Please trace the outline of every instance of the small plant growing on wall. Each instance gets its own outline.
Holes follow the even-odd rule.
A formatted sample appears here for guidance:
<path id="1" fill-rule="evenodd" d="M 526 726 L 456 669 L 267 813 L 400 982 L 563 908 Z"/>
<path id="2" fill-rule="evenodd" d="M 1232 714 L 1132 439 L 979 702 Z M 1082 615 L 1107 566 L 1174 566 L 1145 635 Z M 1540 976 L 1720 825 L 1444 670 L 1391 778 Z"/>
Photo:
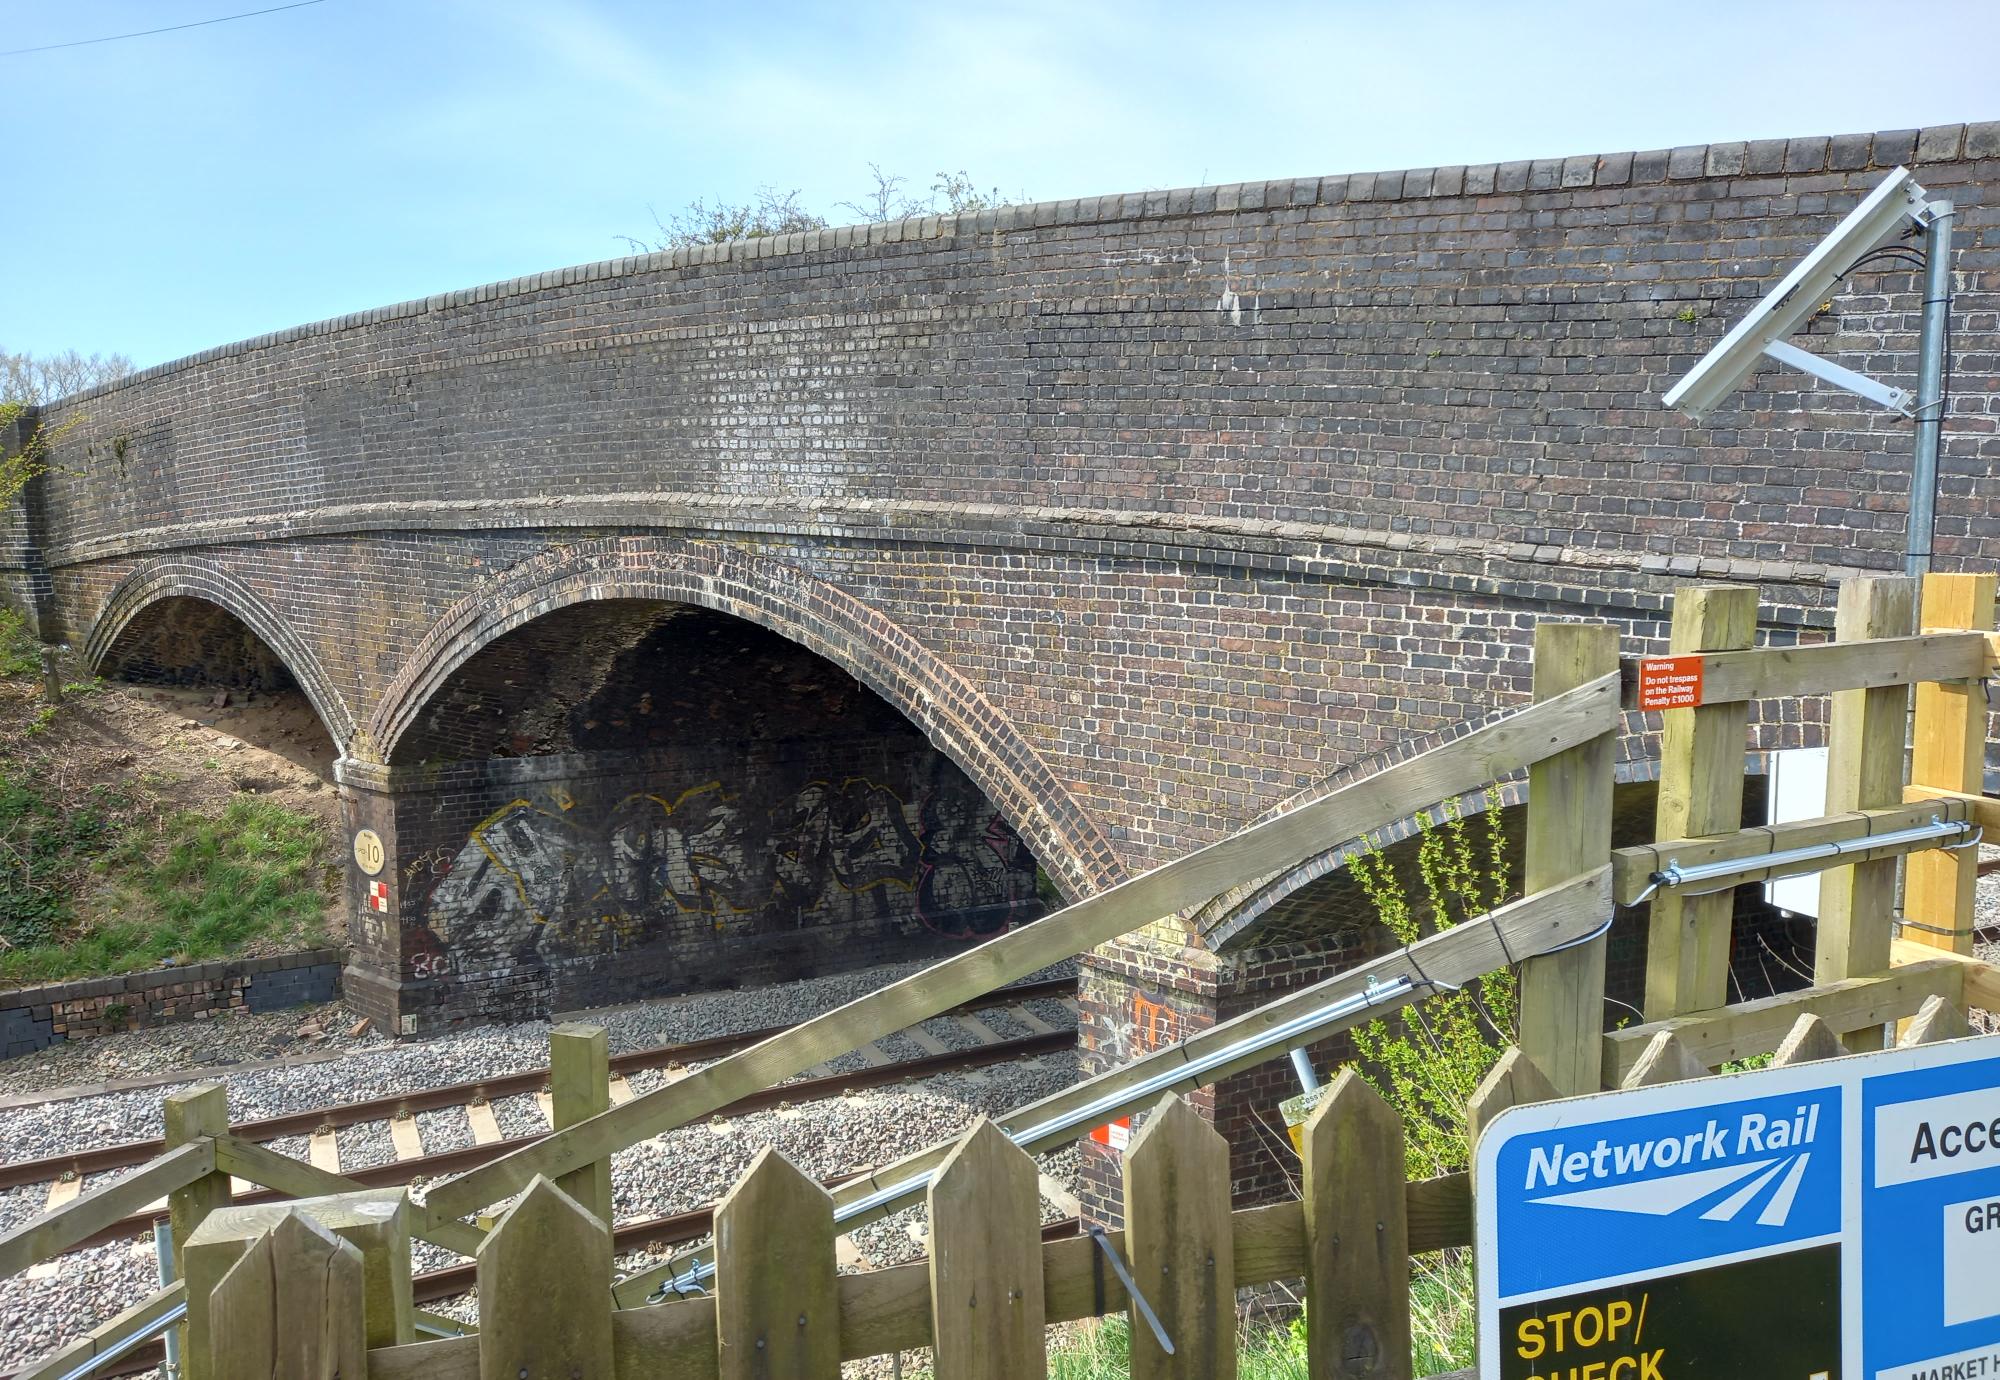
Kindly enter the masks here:
<path id="1" fill-rule="evenodd" d="M 1504 968 L 1455 991 L 1432 996 L 1356 1030 L 1354 1040 L 1364 1075 L 1401 1113 L 1405 1124 L 1408 1174 L 1414 1180 L 1466 1169 L 1470 1158 L 1465 1111 L 1468 1100 L 1514 1036 L 1517 997 L 1513 975 Z M 1505 903 L 1510 888 L 1498 787 L 1489 787 L 1477 837 L 1456 802 L 1417 816 L 1416 894 L 1373 839 L 1350 866 L 1384 925 L 1404 944 L 1419 939 L 1426 918 L 1435 929 L 1449 928 Z"/>
<path id="2" fill-rule="evenodd" d="M 80 412 L 68 418 L 52 429 L 38 423 L 17 448 L 10 452 L 0 450 L 0 508 L 12 503 L 26 486 L 50 468 L 48 457 L 53 448 L 87 420 Z M 27 410 L 27 404 L 19 402 L 0 402 L 0 430 L 16 423 Z"/>

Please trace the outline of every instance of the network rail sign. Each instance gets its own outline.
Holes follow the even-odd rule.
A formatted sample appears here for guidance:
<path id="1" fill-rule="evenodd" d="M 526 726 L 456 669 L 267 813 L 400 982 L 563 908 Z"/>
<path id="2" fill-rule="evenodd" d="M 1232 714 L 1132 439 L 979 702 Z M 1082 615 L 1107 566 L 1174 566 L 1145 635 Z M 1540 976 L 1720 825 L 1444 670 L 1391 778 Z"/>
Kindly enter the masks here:
<path id="1" fill-rule="evenodd" d="M 2000 1380 L 2000 1035 L 1510 1109 L 1488 1125 L 1477 1150 L 1477 1233 L 1481 1377 L 1499 1380 Z"/>

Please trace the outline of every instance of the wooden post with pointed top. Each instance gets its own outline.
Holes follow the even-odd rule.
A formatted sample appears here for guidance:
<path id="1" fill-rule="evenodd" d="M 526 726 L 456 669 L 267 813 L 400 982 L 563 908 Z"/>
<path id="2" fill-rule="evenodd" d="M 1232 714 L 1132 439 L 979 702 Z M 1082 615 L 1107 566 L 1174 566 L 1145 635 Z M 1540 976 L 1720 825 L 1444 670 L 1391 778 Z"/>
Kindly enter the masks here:
<path id="1" fill-rule="evenodd" d="M 1228 1142 L 1179 1097 L 1170 1093 L 1158 1104 L 1124 1154 L 1124 1184 L 1126 1235 L 1131 1273 L 1176 1349 L 1168 1356 L 1134 1306 L 1131 1310 L 1130 1373 L 1136 1380 L 1232 1380 L 1237 1371 L 1234 1240 Z"/>
<path id="2" fill-rule="evenodd" d="M 1672 1031 L 1659 1031 L 1649 1042 L 1624 1079 L 1622 1086 L 1627 1089 L 1658 1086 L 1667 1083 L 1708 1076 L 1710 1071 Z"/>
<path id="3" fill-rule="evenodd" d="M 1476 1163 L 1479 1136 L 1487 1124 L 1501 1112 L 1512 1107 L 1556 1099 L 1558 1093 L 1548 1079 L 1517 1046 L 1508 1046 L 1469 1098 L 1466 1114 L 1469 1162 Z"/>
<path id="4" fill-rule="evenodd" d="M 361 1252 L 300 1212 L 288 1212 L 275 1226 L 257 1238 L 214 1287 L 207 1302 L 211 1321 L 204 1372 L 217 1380 L 354 1380 L 367 1374 L 367 1341 L 364 1314 L 364 1266 Z"/>
<path id="5" fill-rule="evenodd" d="M 1676 839 L 1732 832 L 1741 826 L 1749 701 L 1728 702 L 1664 711 L 1655 838 Z M 1655 894 L 1650 907 L 1644 1006 L 1645 1019 L 1652 1021 L 1726 1005 L 1734 898 L 1732 889 L 1688 897 L 1669 887 Z M 1749 649 L 1755 641 L 1758 605 L 1757 590 L 1751 585 L 1681 587 L 1674 599 L 1669 651 L 1679 654 Z"/>
<path id="6" fill-rule="evenodd" d="M 1832 696 L 1826 810 L 1828 814 L 1901 804 L 1909 691 L 1903 685 L 1837 692 Z M 1815 957 L 1815 982 L 1822 985 L 1883 972 L 1888 968 L 1899 856 L 1828 869 L 1822 876 L 1821 908 Z M 1917 581 L 1906 577 L 1863 577 L 1842 582 L 1836 618 L 1836 637 L 1843 641 L 1908 636 L 1915 628 Z M 1850 1032 L 1845 1041 L 1855 1051 L 1882 1048 L 1881 1030 L 1872 1028 Z"/>
<path id="7" fill-rule="evenodd" d="M 1308 1373 L 1312 1380 L 1408 1380 L 1412 1372 L 1404 1134 L 1400 1115 L 1351 1069 L 1343 1069 L 1309 1116 L 1303 1135 Z"/>
<path id="8" fill-rule="evenodd" d="M 1960 1009 L 1941 996 L 1933 995 L 1926 999 L 1918 1013 L 1908 1021 L 1898 1040 L 1898 1046 L 1905 1048 L 1941 1041 L 1963 1038 L 1970 1033 L 1968 1022 Z"/>
<path id="9" fill-rule="evenodd" d="M 1525 849 L 1525 891 L 1532 893 L 1604 866 L 1609 859 L 1616 735 L 1614 730 L 1530 766 Z M 1561 1095 L 1575 1095 L 1599 1091 L 1601 1079 L 1606 937 L 1528 960 L 1519 965 L 1519 1045 Z M 1535 628 L 1534 698 L 1544 700 L 1618 670 L 1617 630 L 1608 624 L 1544 623 Z"/>
<path id="10" fill-rule="evenodd" d="M 484 1377 L 610 1377 L 613 1373 L 610 1229 L 545 1177 L 537 1176 L 521 1199 L 508 1210 L 477 1250 L 476 1273 L 480 1307 L 479 1374 Z"/>
<path id="11" fill-rule="evenodd" d="M 1822 1017 L 1810 1012 L 1800 1016 L 1772 1056 L 1770 1067 L 1787 1067 L 1842 1056 L 1847 1052 L 1839 1037 Z"/>
<path id="12" fill-rule="evenodd" d="M 1046 1373 L 1043 1256 L 1039 1233 L 1040 1196 L 1035 1162 L 983 1116 L 940 1166 L 927 1191 L 931 1227 L 930 1266 L 933 1324 L 933 1369 L 937 1380 L 1007 1380 Z"/>
<path id="13" fill-rule="evenodd" d="M 715 1210 L 716 1271 L 715 1288 L 719 1380 L 840 1380 L 840 1327 L 832 1200 L 829 1194 L 767 1145 Z"/>

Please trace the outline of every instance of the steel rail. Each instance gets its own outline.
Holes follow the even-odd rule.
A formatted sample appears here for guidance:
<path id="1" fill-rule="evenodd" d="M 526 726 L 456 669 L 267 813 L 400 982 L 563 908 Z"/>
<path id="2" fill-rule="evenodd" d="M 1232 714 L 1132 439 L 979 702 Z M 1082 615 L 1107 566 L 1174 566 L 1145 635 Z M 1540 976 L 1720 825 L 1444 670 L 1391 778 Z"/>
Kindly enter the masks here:
<path id="1" fill-rule="evenodd" d="M 320 1131 L 541 1091 L 550 1079 L 548 1067 L 536 1068 L 237 1123 L 229 1129 L 241 1138 L 261 1142 Z M 143 1163 L 164 1151 L 162 1139 L 118 1143 L 0 1165 L 0 1189 L 53 1181 L 67 1174 L 88 1175 Z M 722 1057 L 766 1039 L 788 1027 L 774 1027 L 674 1045 L 664 1045 L 613 1056 L 610 1062 L 615 1075 Z M 940 1014 L 947 1016 L 974 1014 L 1034 1000 L 1073 995 L 1077 986 L 1073 977 L 1003 988 Z"/>
<path id="2" fill-rule="evenodd" d="M 719 1110 L 717 1116 L 742 1115 L 795 1102 L 824 1100 L 853 1089 L 881 1086 L 1057 1052 L 1075 1044 L 1074 1030 L 1061 1030 L 1032 1036 L 782 1084 L 742 1098 Z M 364 1187 L 397 1187 L 422 1179 L 434 1180 L 469 1169 L 542 1139 L 548 1131 L 340 1172 Z M 143 1234 L 162 1212 L 145 1212 L 127 1216 L 86 1237 L 69 1250 L 78 1250 Z M 294 1196 L 264 1188 L 234 1198 L 239 1205 L 276 1201 Z"/>

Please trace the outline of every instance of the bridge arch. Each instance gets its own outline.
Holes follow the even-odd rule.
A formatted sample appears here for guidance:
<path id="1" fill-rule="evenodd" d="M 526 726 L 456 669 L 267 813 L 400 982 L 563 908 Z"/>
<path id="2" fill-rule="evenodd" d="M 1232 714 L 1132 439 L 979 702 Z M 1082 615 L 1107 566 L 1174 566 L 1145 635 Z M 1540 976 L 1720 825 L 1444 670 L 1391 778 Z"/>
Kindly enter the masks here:
<path id="1" fill-rule="evenodd" d="M 1212 898 L 1193 913 L 1194 926 L 1212 948 L 1235 950 L 1291 938 L 1281 923 L 1275 935 L 1266 928 L 1295 896 L 1342 873 L 1364 846 L 1361 839 L 1342 839 L 1291 867 Z M 1333 789 L 1353 783 L 1410 758 L 1446 744 L 1519 711 L 1523 706 L 1513 705 L 1409 739 L 1347 765 L 1268 810 L 1256 822 L 1282 814 Z M 1651 757 L 1631 757 L 1614 764 L 1614 778 L 1619 787 L 1638 787 L 1658 780 L 1659 763 Z M 1503 815 L 1524 805 L 1527 798 L 1526 774 L 1517 772 L 1494 784 Z M 1372 832 L 1377 843 L 1386 848 L 1418 834 L 1417 818 L 1412 815 Z M 1628 711 L 1619 738 L 1621 745 L 1646 742 L 1644 715 Z M 1489 803 L 1477 792 L 1456 802 L 1468 820 L 1483 814 Z M 1752 762 L 1754 771 L 1763 770 L 1761 754 Z M 1617 807 L 1622 818 L 1628 808 L 1622 804 Z M 1351 903 L 1361 899 L 1355 887 Z M 1645 819 L 1650 822 L 1650 796 Z"/>
<path id="2" fill-rule="evenodd" d="M 560 608 L 599 601 L 641 600 L 697 606 L 758 624 L 839 666 L 901 713 L 990 799 L 1068 896 L 1085 896 L 1121 880 L 1125 871 L 1105 835 L 1009 719 L 962 676 L 894 620 L 836 587 L 784 562 L 723 543 L 620 536 L 560 547 L 521 563 L 460 600 L 433 624 L 382 697 L 366 728 L 384 763 L 392 765 L 426 706 L 477 653 L 498 639 Z"/>
<path id="3" fill-rule="evenodd" d="M 92 622 L 83 647 L 84 664 L 94 675 L 103 668 L 123 637 L 146 612 L 169 600 L 188 599 L 215 606 L 243 625 L 271 651 L 305 696 L 340 752 L 350 752 L 356 730 L 355 718 L 310 645 L 257 592 L 216 562 L 195 557 L 175 556 L 151 559 L 132 571 L 112 590 Z"/>

